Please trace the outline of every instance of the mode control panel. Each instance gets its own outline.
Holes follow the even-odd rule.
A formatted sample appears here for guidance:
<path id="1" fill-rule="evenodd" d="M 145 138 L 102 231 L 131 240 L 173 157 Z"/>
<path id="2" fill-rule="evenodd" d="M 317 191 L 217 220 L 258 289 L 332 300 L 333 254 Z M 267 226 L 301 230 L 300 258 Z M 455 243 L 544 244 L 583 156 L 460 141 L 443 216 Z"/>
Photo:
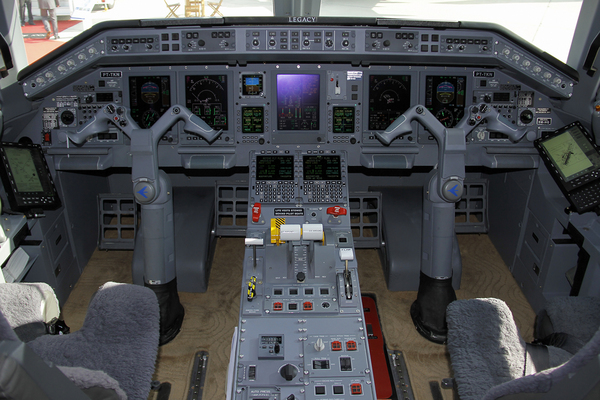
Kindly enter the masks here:
<path id="1" fill-rule="evenodd" d="M 397 32 L 386 30 L 367 30 L 365 33 L 365 50 L 371 52 L 375 51 L 388 52 L 413 53 L 419 52 L 419 31 L 407 31 Z"/>
<path id="2" fill-rule="evenodd" d="M 236 45 L 235 40 L 236 34 L 235 30 L 183 30 L 181 34 L 182 38 L 182 51 L 185 52 L 221 51 L 236 51 Z"/>
<path id="3" fill-rule="evenodd" d="M 246 49 L 252 51 L 285 51 L 289 50 L 302 51 L 321 51 L 325 50 L 336 51 L 348 51 L 352 52 L 356 50 L 356 32 L 353 30 L 325 29 L 273 29 L 262 30 L 264 29 L 246 30 Z"/>

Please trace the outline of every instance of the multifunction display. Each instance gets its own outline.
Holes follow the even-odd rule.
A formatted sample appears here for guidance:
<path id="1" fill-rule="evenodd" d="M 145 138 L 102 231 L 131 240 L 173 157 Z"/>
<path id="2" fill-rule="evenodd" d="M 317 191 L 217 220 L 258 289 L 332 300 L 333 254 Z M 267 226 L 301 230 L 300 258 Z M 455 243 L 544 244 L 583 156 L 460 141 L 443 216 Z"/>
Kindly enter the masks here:
<path id="1" fill-rule="evenodd" d="M 283 131 L 302 130 L 300 131 L 319 130 L 320 87 L 320 75 L 316 74 L 304 75 L 306 74 L 279 74 L 277 77 L 277 129 Z"/>
<path id="2" fill-rule="evenodd" d="M 404 75 L 371 75 L 369 79 L 369 130 L 385 130 L 390 124 L 407 110 L 410 106 L 411 83 L 410 76 Z"/>
<path id="3" fill-rule="evenodd" d="M 308 181 L 337 180 L 341 180 L 341 162 L 339 156 L 327 155 L 305 155 L 303 158 L 303 180 Z"/>
<path id="4" fill-rule="evenodd" d="M 170 86 L 170 76 L 131 76 L 129 80 L 130 110 L 131 116 L 141 128 L 146 129 L 152 127 L 157 120 L 171 107 Z"/>
<path id="5" fill-rule="evenodd" d="M 426 107 L 445 127 L 450 128 L 455 126 L 464 117 L 465 101 L 466 77 L 450 76 L 426 76 Z"/>
<path id="6" fill-rule="evenodd" d="M 247 107 L 242 107 L 242 133 L 252 134 L 255 133 L 264 133 L 264 107 Z"/>
<path id="7" fill-rule="evenodd" d="M 212 128 L 216 130 L 221 129 L 228 130 L 227 75 L 196 75 L 185 77 L 185 85 L 186 107 L 201 118 Z"/>
<path id="8" fill-rule="evenodd" d="M 256 180 L 261 181 L 288 180 L 294 179 L 294 156 L 291 155 L 287 156 L 276 156 L 257 156 L 256 165 Z"/>
<path id="9" fill-rule="evenodd" d="M 354 133 L 355 129 L 354 127 L 355 119 L 355 107 L 333 107 L 333 133 Z"/>

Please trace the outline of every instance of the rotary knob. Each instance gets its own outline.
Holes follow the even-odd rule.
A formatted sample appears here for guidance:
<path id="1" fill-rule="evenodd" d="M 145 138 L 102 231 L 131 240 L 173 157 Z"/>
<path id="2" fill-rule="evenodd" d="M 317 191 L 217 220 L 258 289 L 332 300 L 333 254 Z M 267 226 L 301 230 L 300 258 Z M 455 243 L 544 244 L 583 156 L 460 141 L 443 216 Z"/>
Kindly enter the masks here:
<path id="1" fill-rule="evenodd" d="M 279 372 L 282 377 L 287 381 L 289 381 L 293 380 L 296 376 L 298 372 L 298 371 L 297 367 L 291 364 L 287 364 L 283 366 L 282 366 Z"/>
<path id="2" fill-rule="evenodd" d="M 526 125 L 530 124 L 533 120 L 534 116 L 532 111 L 530 110 L 525 110 L 523 111 L 522 111 L 519 117 L 520 121 L 524 124 Z"/>

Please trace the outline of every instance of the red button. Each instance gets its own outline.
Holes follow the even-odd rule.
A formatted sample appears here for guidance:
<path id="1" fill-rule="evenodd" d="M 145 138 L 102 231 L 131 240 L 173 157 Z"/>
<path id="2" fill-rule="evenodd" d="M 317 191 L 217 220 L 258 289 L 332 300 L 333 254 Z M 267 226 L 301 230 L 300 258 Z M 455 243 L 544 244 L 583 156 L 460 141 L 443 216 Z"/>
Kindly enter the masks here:
<path id="1" fill-rule="evenodd" d="M 257 202 L 254 205 L 252 208 L 252 221 L 256 223 L 259 222 L 260 217 L 261 213 L 261 204 Z"/>
<path id="2" fill-rule="evenodd" d="M 344 208 L 340 206 L 335 206 L 327 208 L 327 214 L 333 215 L 337 217 L 337 216 L 342 215 L 347 215 L 347 210 Z"/>

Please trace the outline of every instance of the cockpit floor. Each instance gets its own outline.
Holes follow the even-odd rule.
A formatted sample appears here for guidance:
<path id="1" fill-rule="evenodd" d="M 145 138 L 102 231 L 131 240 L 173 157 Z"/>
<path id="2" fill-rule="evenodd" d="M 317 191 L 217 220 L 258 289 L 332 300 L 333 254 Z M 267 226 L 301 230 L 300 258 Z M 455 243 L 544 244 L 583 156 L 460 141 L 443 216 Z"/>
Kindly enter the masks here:
<path id="1" fill-rule="evenodd" d="M 244 247 L 244 238 L 219 238 L 206 293 L 180 293 L 180 298 L 186 312 L 182 330 L 172 342 L 160 348 L 154 379 L 172 383 L 171 400 L 187 400 L 195 352 L 201 350 L 209 351 L 209 363 L 202 400 L 221 400 L 225 399 L 226 376 L 229 359 L 231 338 L 238 321 Z M 373 249 L 358 249 L 357 256 L 362 294 L 375 293 L 379 314 L 386 343 L 389 349 L 403 351 L 416 399 L 427 400 L 432 398 L 428 381 L 438 381 L 451 375 L 450 360 L 445 346 L 429 342 L 417 333 L 412 323 L 409 313 L 410 306 L 416 297 L 416 292 L 392 292 L 387 289 L 377 250 Z M 463 234 L 458 237 L 461 250 L 463 269 L 461 289 L 457 291 L 457 298 L 494 297 L 503 299 L 510 307 L 521 333 L 527 342 L 532 339 L 535 314 L 509 270 L 494 247 L 487 235 Z M 95 290 L 106 281 L 131 282 L 132 251 L 104 251 L 96 250 L 63 308 L 63 316 L 73 331 L 79 329 L 83 323 L 88 302 Z M 443 391 L 444 399 L 452 399 L 451 391 Z"/>

